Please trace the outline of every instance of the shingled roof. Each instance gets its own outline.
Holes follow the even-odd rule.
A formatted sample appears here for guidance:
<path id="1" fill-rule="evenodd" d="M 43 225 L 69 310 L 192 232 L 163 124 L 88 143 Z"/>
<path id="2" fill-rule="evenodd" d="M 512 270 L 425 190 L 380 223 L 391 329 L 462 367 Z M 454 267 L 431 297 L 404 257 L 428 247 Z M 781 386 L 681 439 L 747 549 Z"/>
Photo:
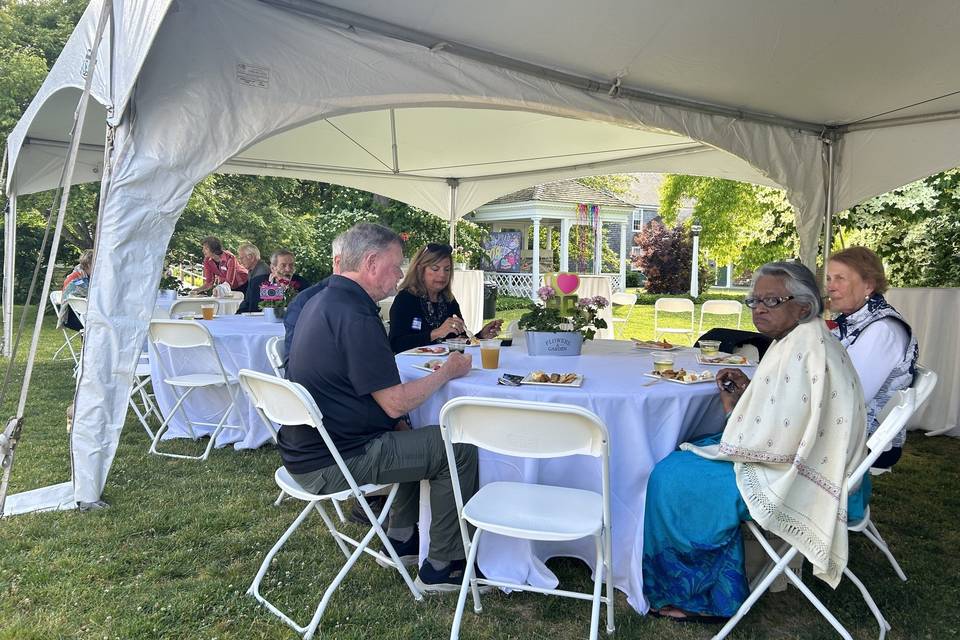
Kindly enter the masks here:
<path id="1" fill-rule="evenodd" d="M 529 187 L 500 197 L 487 204 L 504 204 L 533 201 L 558 202 L 578 204 L 595 204 L 603 206 L 636 207 L 637 205 L 603 190 L 596 189 L 586 186 L 575 180 L 563 180 Z"/>

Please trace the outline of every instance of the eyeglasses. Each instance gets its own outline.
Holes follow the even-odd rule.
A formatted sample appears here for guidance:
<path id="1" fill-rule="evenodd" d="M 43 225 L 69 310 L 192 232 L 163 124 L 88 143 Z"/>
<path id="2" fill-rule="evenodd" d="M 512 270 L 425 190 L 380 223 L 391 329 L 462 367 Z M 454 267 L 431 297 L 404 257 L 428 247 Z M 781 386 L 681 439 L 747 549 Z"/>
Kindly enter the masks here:
<path id="1" fill-rule="evenodd" d="M 444 254 L 452 254 L 453 250 L 451 246 L 447 244 L 433 243 L 428 243 L 426 246 L 426 251 Z"/>
<path id="2" fill-rule="evenodd" d="M 757 308 L 761 304 L 767 308 L 775 308 L 786 302 L 795 298 L 795 296 L 789 295 L 791 296 L 755 298 L 753 297 L 748 297 L 744 300 L 744 304 L 751 309 Z"/>

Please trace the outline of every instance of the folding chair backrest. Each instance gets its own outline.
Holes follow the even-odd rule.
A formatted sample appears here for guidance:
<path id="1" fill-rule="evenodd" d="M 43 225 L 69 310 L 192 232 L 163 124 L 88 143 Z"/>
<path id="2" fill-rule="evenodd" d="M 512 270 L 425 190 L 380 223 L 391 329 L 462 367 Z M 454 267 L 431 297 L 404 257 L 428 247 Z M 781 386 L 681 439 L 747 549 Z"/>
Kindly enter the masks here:
<path id="1" fill-rule="evenodd" d="M 874 463 L 896 436 L 904 427 L 916 408 L 916 391 L 913 387 L 903 390 L 899 390 L 894 393 L 881 413 L 882 419 L 877 429 L 867 440 L 868 453 L 847 480 L 849 490 L 858 485 L 862 477 Z"/>
<path id="2" fill-rule="evenodd" d="M 611 297 L 611 304 L 615 306 L 631 306 L 636 304 L 638 297 L 637 295 L 625 292 L 616 292 Z"/>
<path id="3" fill-rule="evenodd" d="M 739 301 L 733 300 L 709 300 L 704 302 L 701 308 L 701 314 L 728 315 L 741 315 L 743 306 Z"/>
<path id="4" fill-rule="evenodd" d="M 177 314 L 188 313 L 201 314 L 203 305 L 212 304 L 217 305 L 217 300 L 212 299 L 183 299 L 175 301 L 170 308 L 170 318 L 175 318 Z"/>
<path id="5" fill-rule="evenodd" d="M 938 374 L 931 370 L 921 366 L 917 366 L 914 379 L 912 386 L 916 391 L 916 406 L 915 411 L 919 410 L 932 393 L 938 381 Z"/>
<path id="6" fill-rule="evenodd" d="M 348 483 L 355 492 L 359 492 L 359 488 L 323 424 L 322 414 L 309 392 L 301 385 L 278 377 L 247 369 L 241 369 L 238 373 L 239 384 L 263 419 L 282 425 L 306 425 L 316 428 L 324 442 Z"/>
<path id="7" fill-rule="evenodd" d="M 62 301 L 68 305 L 73 312 L 77 317 L 81 324 L 85 324 L 85 318 L 88 308 L 88 303 L 87 299 L 78 297 L 71 296 Z"/>
<path id="8" fill-rule="evenodd" d="M 694 310 L 694 305 L 692 300 L 685 298 L 658 298 L 655 303 L 655 310 L 659 311 L 675 313 L 689 313 L 693 314 Z"/>
<path id="9" fill-rule="evenodd" d="M 56 313 L 59 314 L 60 309 L 63 300 L 62 295 L 62 291 L 58 290 L 50 291 L 49 299 Z"/>
<path id="10" fill-rule="evenodd" d="M 149 330 L 150 338 L 154 343 L 173 348 L 214 347 L 213 340 L 207 328 L 197 322 L 181 320 L 151 320 Z"/>
<path id="11" fill-rule="evenodd" d="M 533 458 L 550 458 L 581 454 L 597 457 L 604 456 L 607 449 L 608 437 L 606 428 L 595 414 L 581 407 L 560 404 L 476 397 L 458 397 L 446 403 L 440 412 L 440 424 L 448 433 L 451 442 L 466 442 L 500 454 Z"/>
<path id="12" fill-rule="evenodd" d="M 266 355 L 276 376 L 280 377 L 284 377 L 285 344 L 282 336 L 275 336 L 268 339 L 266 346 Z"/>

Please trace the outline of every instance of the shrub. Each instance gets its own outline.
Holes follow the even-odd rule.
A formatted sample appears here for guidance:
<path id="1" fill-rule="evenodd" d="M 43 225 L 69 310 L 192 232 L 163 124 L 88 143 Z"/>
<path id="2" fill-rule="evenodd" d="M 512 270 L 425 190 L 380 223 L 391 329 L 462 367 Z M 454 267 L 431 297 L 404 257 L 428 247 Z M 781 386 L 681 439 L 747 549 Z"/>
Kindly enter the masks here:
<path id="1" fill-rule="evenodd" d="M 635 271 L 627 270 L 626 277 L 625 288 L 637 288 L 642 287 L 645 281 L 645 276 L 639 271 Z"/>
<path id="2" fill-rule="evenodd" d="M 504 311 L 520 309 L 527 309 L 530 304 L 530 299 L 526 297 L 521 297 L 506 295 L 498 295 L 496 303 L 496 311 Z"/>
<path id="3" fill-rule="evenodd" d="M 633 263 L 644 273 L 647 279 L 645 287 L 648 292 L 663 294 L 679 294 L 689 290 L 692 253 L 692 241 L 686 229 L 681 225 L 669 229 L 658 220 L 652 220 L 635 239 L 640 251 L 633 259 Z M 705 292 L 709 285 L 709 269 L 705 261 L 700 261 L 700 279 L 701 292 Z"/>

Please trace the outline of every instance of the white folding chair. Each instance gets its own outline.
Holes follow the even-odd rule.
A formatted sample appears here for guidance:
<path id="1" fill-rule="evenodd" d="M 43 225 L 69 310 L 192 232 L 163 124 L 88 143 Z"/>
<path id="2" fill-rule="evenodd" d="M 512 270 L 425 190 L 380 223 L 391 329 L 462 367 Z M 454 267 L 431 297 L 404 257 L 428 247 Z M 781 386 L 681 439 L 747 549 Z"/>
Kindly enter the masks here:
<path id="1" fill-rule="evenodd" d="M 887 544 L 883 539 L 870 517 L 869 505 L 862 520 L 849 526 L 849 530 L 862 533 L 885 555 L 895 572 L 902 581 L 906 581 L 907 577 L 893 555 Z M 918 365 L 912 387 L 915 392 L 915 407 L 912 413 L 916 413 L 931 394 L 937 383 L 938 378 L 937 373 Z M 897 404 L 899 397 L 895 395 L 887 404 L 884 409 L 878 417 L 882 423 Z M 882 469 L 883 473 L 890 469 Z"/>
<path id="2" fill-rule="evenodd" d="M 175 301 L 171 306 L 169 312 L 170 319 L 177 319 L 178 314 L 188 313 L 192 313 L 198 316 L 202 315 L 202 306 L 210 304 L 217 304 L 216 300 L 212 298 L 188 298 Z"/>
<path id="3" fill-rule="evenodd" d="M 606 428 L 595 414 L 581 407 L 559 404 L 460 396 L 446 403 L 439 415 L 467 561 L 450 636 L 451 640 L 458 639 L 468 588 L 472 591 L 475 613 L 482 612 L 478 584 L 563 596 L 592 601 L 590 639 L 598 637 L 600 604 L 606 604 L 608 635 L 614 631 L 614 602 L 610 518 L 609 442 Z M 474 567 L 481 535 L 484 531 L 527 540 L 566 541 L 594 537 L 596 546 L 593 594 L 475 578 Z M 551 458 L 575 455 L 588 455 L 601 459 L 600 482 L 602 493 L 572 488 L 516 482 L 494 482 L 485 485 L 464 505 L 452 444 L 460 442 L 469 443 L 500 454 L 533 458 Z M 467 522 L 477 528 L 472 539 L 468 537 Z M 606 581 L 606 595 L 601 596 L 601 585 Z"/>
<path id="4" fill-rule="evenodd" d="M 851 635 L 826 607 L 787 565 L 798 553 L 797 548 L 785 542 L 777 551 L 772 547 L 761 529 L 753 521 L 747 521 L 746 526 L 770 557 L 769 570 L 765 574 L 761 572 L 751 586 L 751 593 L 735 614 L 712 640 L 720 640 L 726 637 L 779 575 L 784 574 L 803 594 L 845 640 L 852 640 Z M 896 392 L 885 410 L 887 414 L 876 431 L 867 441 L 868 454 L 848 477 L 847 482 L 848 492 L 852 493 L 872 465 L 906 423 L 916 409 L 916 388 Z M 848 564 L 842 572 L 857 587 L 878 623 L 880 631 L 879 638 L 883 640 L 887 631 L 891 628 L 864 585 L 850 569 Z M 860 521 L 848 523 L 848 531 L 862 531 L 866 535 L 870 517 L 869 506 Z M 887 557 L 896 564 L 891 555 Z"/>
<path id="5" fill-rule="evenodd" d="M 269 362 L 276 376 L 281 378 L 285 378 L 285 345 L 283 336 L 273 336 L 266 343 L 266 354 Z"/>
<path id="6" fill-rule="evenodd" d="M 332 494 L 314 494 L 303 489 L 282 465 L 276 471 L 274 477 L 282 492 L 308 503 L 293 523 L 282 535 L 266 555 L 247 593 L 253 596 L 269 610 L 307 640 L 312 638 L 332 595 L 362 553 L 369 553 L 380 565 L 392 567 L 398 571 L 416 600 L 422 600 L 422 596 L 383 530 L 382 526 L 398 490 L 398 484 L 385 485 L 367 484 L 359 487 L 324 427 L 321 413 L 310 395 L 301 385 L 266 374 L 244 369 L 237 374 L 242 387 L 252 403 L 264 419 L 283 425 L 307 425 L 316 428 L 348 484 L 348 489 Z M 302 627 L 266 599 L 259 591 L 260 585 L 274 558 L 297 528 L 302 524 L 310 513 L 316 511 L 347 560 L 326 590 L 309 623 Z M 321 503 L 327 501 L 338 502 L 354 497 L 362 507 L 371 526 L 359 542 L 337 530 Z M 366 494 L 388 489 L 385 505 L 379 514 L 374 513 L 366 499 Z M 368 547 L 374 536 L 379 537 L 389 557 Z M 354 548 L 352 554 L 348 549 L 347 544 Z"/>
<path id="7" fill-rule="evenodd" d="M 617 292 L 612 295 L 611 300 L 612 310 L 614 313 L 613 317 L 614 327 L 614 337 L 617 338 L 617 328 L 621 326 L 624 330 L 627 327 L 638 298 L 636 294 L 624 292 Z M 617 308 L 627 307 L 626 313 L 623 317 L 615 314 Z"/>
<path id="8" fill-rule="evenodd" d="M 708 314 L 726 316 L 735 315 L 737 320 L 737 329 L 740 329 L 742 324 L 742 314 L 743 304 L 736 300 L 709 300 L 704 302 L 701 308 L 699 327 L 699 334 L 703 335 L 704 321 L 704 315 Z"/>
<path id="9" fill-rule="evenodd" d="M 153 395 L 150 391 L 151 377 L 151 370 L 148 352 L 142 352 L 139 356 L 134 375 L 134 380 L 129 399 L 129 406 L 152 441 L 155 435 L 148 423 L 151 415 L 162 421 L 161 414 L 155 403 Z M 141 404 L 136 403 L 138 398 Z"/>
<path id="10" fill-rule="evenodd" d="M 663 334 L 689 334 L 691 341 L 693 340 L 694 330 L 694 318 L 695 310 L 693 301 L 687 298 L 660 298 L 656 300 L 654 307 L 654 330 L 655 340 L 660 340 Z M 662 312 L 677 314 L 684 314 L 689 313 L 689 328 L 681 327 L 664 327 L 660 325 L 660 321 L 659 314 Z"/>
<path id="11" fill-rule="evenodd" d="M 63 300 L 63 304 L 69 307 L 80 323 L 85 328 L 85 320 L 88 308 L 88 303 L 87 299 L 73 296 L 69 296 Z M 71 352 L 74 356 L 74 367 L 73 374 L 75 378 L 79 375 L 80 359 L 83 348 L 83 336 L 84 332 L 82 329 L 79 333 L 81 337 L 81 343 L 79 352 L 75 352 L 71 347 Z"/>
<path id="12" fill-rule="evenodd" d="M 171 350 L 194 350 L 192 361 L 215 364 L 215 373 L 173 373 L 168 371 L 163 357 L 158 359 L 158 365 L 163 375 L 163 382 L 173 388 L 177 400 L 155 433 L 149 451 L 153 454 L 177 458 L 207 460 L 220 432 L 225 429 L 248 431 L 241 411 L 237 411 L 240 425 L 227 425 L 227 420 L 236 407 L 236 378 L 228 374 L 224 368 L 209 331 L 205 326 L 197 322 L 176 320 L 152 320 L 149 329 L 150 338 L 155 347 L 164 346 Z M 204 453 L 198 457 L 157 451 L 157 446 L 163 434 L 169 427 L 169 422 L 179 409 L 182 413 L 191 436 L 196 441 L 195 425 L 215 427 Z M 204 389 L 225 389 L 229 402 L 223 412 L 222 418 L 217 423 L 192 421 L 182 405 L 195 390 Z"/>
<path id="13" fill-rule="evenodd" d="M 68 331 L 67 327 L 62 327 L 62 331 L 64 335 L 64 342 L 57 350 L 54 354 L 52 360 L 56 360 L 64 349 L 68 349 L 75 364 L 79 362 L 79 355 L 73 344 L 73 340 L 80 338 L 82 340 L 83 331 Z M 62 291 L 56 290 L 50 292 L 49 299 L 56 315 L 59 318 L 61 314 L 61 310 L 63 302 Z"/>

